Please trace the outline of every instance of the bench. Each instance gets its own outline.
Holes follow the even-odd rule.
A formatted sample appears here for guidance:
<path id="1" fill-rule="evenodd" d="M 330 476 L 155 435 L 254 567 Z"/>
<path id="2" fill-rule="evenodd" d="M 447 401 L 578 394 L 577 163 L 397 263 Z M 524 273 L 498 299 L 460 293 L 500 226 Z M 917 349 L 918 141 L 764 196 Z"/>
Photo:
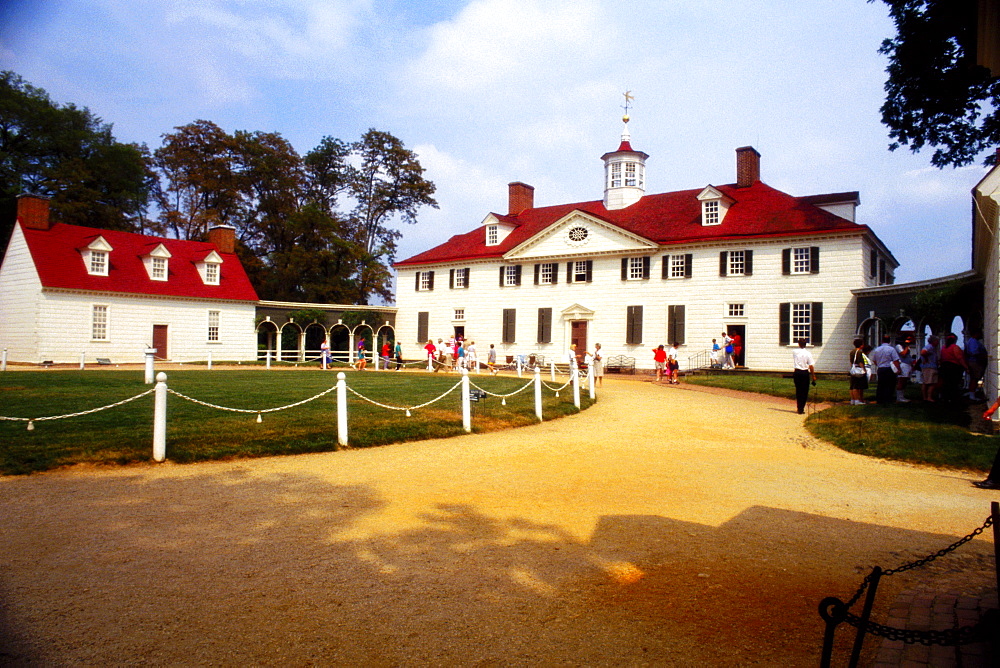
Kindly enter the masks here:
<path id="1" fill-rule="evenodd" d="M 110 359 L 108 358 L 96 358 L 96 361 L 98 365 L 105 365 L 110 366 L 112 363 Z"/>
<path id="2" fill-rule="evenodd" d="M 608 358 L 604 365 L 604 371 L 610 373 L 635 374 L 635 358 L 624 356 L 626 355 L 616 355 Z"/>

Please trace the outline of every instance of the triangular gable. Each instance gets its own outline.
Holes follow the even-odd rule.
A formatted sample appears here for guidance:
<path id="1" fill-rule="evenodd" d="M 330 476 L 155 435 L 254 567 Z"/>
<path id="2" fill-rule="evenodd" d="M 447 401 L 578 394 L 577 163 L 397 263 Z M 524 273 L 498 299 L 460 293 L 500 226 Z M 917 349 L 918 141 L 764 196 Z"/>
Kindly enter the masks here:
<path id="1" fill-rule="evenodd" d="M 168 259 L 172 257 L 171 253 L 167 249 L 161 242 L 145 255 L 149 257 L 163 258 Z"/>
<path id="2" fill-rule="evenodd" d="M 575 302 L 573 305 L 561 311 L 561 316 L 567 320 L 591 320 L 596 312 Z"/>
<path id="3" fill-rule="evenodd" d="M 211 250 L 205 257 L 200 260 L 201 263 L 211 263 L 222 264 L 223 261 L 220 255 L 214 250 Z"/>
<path id="4" fill-rule="evenodd" d="M 589 255 L 622 252 L 636 252 L 645 253 L 657 251 L 658 247 L 656 243 L 642 237 L 580 210 L 574 210 L 504 254 L 504 260 L 519 259 L 534 259 L 571 256 L 583 254 Z"/>
<path id="5" fill-rule="evenodd" d="M 732 198 L 728 196 L 720 190 L 710 184 L 709 183 L 696 197 L 699 201 L 712 200 L 722 200 L 727 206 L 735 202 Z"/>
<path id="6" fill-rule="evenodd" d="M 81 251 L 90 251 L 109 252 L 113 250 L 113 247 L 107 242 L 103 236 L 98 235 L 85 246 L 79 249 Z"/>

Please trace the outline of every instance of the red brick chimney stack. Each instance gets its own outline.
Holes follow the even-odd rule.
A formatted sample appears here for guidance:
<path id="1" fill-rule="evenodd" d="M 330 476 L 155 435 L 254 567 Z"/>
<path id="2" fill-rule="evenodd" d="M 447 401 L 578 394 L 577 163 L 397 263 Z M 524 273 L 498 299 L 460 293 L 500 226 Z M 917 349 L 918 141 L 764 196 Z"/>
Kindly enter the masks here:
<path id="1" fill-rule="evenodd" d="M 219 252 L 224 253 L 235 253 L 235 228 L 227 225 L 219 225 L 209 229 L 208 234 L 208 238 L 209 242 L 216 246 Z"/>
<path id="2" fill-rule="evenodd" d="M 17 202 L 17 220 L 26 228 L 42 230 L 49 230 L 51 226 L 49 215 L 49 199 L 35 195 L 26 194 L 18 195 Z"/>
<path id="3" fill-rule="evenodd" d="M 736 185 L 739 188 L 748 187 L 760 180 L 760 155 L 752 146 L 744 146 L 736 149 L 737 158 Z"/>
<path id="4" fill-rule="evenodd" d="M 509 208 L 508 215 L 517 215 L 527 209 L 533 208 L 534 187 L 520 182 L 509 183 Z"/>

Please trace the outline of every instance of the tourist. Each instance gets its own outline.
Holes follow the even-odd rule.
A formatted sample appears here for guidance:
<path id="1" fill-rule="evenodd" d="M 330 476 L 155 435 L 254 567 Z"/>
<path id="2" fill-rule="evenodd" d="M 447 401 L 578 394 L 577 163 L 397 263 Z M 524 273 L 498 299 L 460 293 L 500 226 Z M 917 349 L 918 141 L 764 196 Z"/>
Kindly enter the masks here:
<path id="1" fill-rule="evenodd" d="M 437 350 L 432 338 L 428 340 L 424 348 L 426 352 L 430 368 L 437 372 Z"/>
<path id="2" fill-rule="evenodd" d="M 322 368 L 325 370 L 329 369 L 330 361 L 331 363 L 330 353 L 330 349 L 329 342 L 325 339 L 320 343 L 320 348 L 322 364 Z"/>
<path id="3" fill-rule="evenodd" d="M 657 383 L 661 382 L 666 366 L 667 354 L 662 343 L 658 347 L 652 350 L 654 359 L 654 366 L 656 373 L 656 381 Z"/>
<path id="4" fill-rule="evenodd" d="M 793 379 L 796 395 L 797 414 L 804 414 L 809 392 L 810 380 L 813 386 L 817 385 L 813 357 L 810 351 L 806 349 L 806 339 L 801 337 L 798 341 L 798 348 L 793 350 Z"/>
<path id="5" fill-rule="evenodd" d="M 1000 448 L 998 448 L 990 472 L 985 480 L 971 483 L 975 486 L 982 489 L 1000 490 Z M 989 421 L 1000 406 L 1000 395 L 997 399 L 983 414 L 983 418 Z"/>
<path id="6" fill-rule="evenodd" d="M 604 374 L 603 365 L 603 359 L 601 349 L 601 344 L 597 343 L 592 357 L 592 371 L 596 386 L 601 386 L 602 384 Z"/>
<path id="7" fill-rule="evenodd" d="M 498 373 L 498 369 L 496 367 L 496 352 L 494 344 L 490 344 L 490 347 L 488 353 L 487 366 L 493 376 Z"/>
<path id="8" fill-rule="evenodd" d="M 713 338 L 712 341 L 712 350 L 710 358 L 710 368 L 717 368 L 721 366 L 721 362 L 720 360 L 722 348 L 717 342 L 717 339 Z"/>
<path id="9" fill-rule="evenodd" d="M 742 336 L 737 332 L 732 335 L 733 357 L 733 367 L 739 366 L 743 366 L 743 360 L 742 355 L 743 351 Z"/>
<path id="10" fill-rule="evenodd" d="M 466 347 L 465 358 L 466 356 L 466 365 L 469 370 L 472 371 L 478 372 L 478 361 L 476 352 L 475 341 L 470 341 Z"/>
<path id="11" fill-rule="evenodd" d="M 674 342 L 668 351 L 667 356 L 667 370 L 669 378 L 669 382 L 672 384 L 679 384 L 678 376 L 679 368 L 679 354 L 678 350 L 679 344 L 678 342 Z"/>
<path id="12" fill-rule="evenodd" d="M 935 394 L 940 389 L 939 366 L 939 340 L 937 336 L 932 335 L 927 338 L 927 343 L 921 351 L 919 360 L 922 386 L 922 399 L 926 402 L 935 402 Z"/>
<path id="13" fill-rule="evenodd" d="M 733 354 L 734 350 L 733 341 L 726 332 L 722 332 L 722 345 L 724 353 L 724 358 L 723 369 L 735 369 L 735 364 L 733 358 Z"/>
<path id="14" fill-rule="evenodd" d="M 355 366 L 356 369 L 361 371 L 366 370 L 367 361 L 366 346 L 366 340 L 363 336 L 359 341 L 357 347 L 357 360 Z"/>
<path id="15" fill-rule="evenodd" d="M 381 348 L 381 352 L 380 356 L 382 360 L 383 366 L 383 370 L 389 370 L 391 358 L 390 357 L 390 352 L 391 348 L 387 339 L 383 344 Z"/>
<path id="16" fill-rule="evenodd" d="M 400 371 L 403 365 L 403 360 L 401 343 L 397 341 L 394 348 L 394 355 L 396 362 L 396 371 Z"/>
<path id="17" fill-rule="evenodd" d="M 862 338 L 857 338 L 852 342 L 855 348 L 850 355 L 850 387 L 851 405 L 862 405 L 865 403 L 863 397 L 864 391 L 869 387 L 868 378 L 869 372 L 868 367 L 870 363 L 863 350 L 863 346 L 864 342 Z"/>
<path id="18" fill-rule="evenodd" d="M 899 403 L 907 403 L 910 401 L 905 398 L 904 392 L 905 388 L 909 381 L 915 362 L 914 337 L 911 335 L 906 337 L 903 343 L 897 345 L 896 348 L 900 363 L 900 372 L 897 378 L 896 393 L 896 401 Z"/>
<path id="19" fill-rule="evenodd" d="M 946 403 L 953 403 L 958 401 L 961 396 L 962 381 L 964 373 L 968 368 L 963 349 L 957 343 L 957 336 L 949 332 L 945 337 L 945 344 L 939 354 L 939 373 L 942 385 L 942 401 Z"/>
<path id="20" fill-rule="evenodd" d="M 967 397 L 973 401 L 980 401 L 979 386 L 984 374 L 987 358 L 986 350 L 982 343 L 978 332 L 972 330 L 965 340 L 965 357 L 968 369 Z"/>
<path id="21" fill-rule="evenodd" d="M 882 337 L 882 344 L 871 352 L 871 359 L 876 369 L 877 379 L 876 400 L 879 405 L 888 405 L 894 403 L 897 377 L 901 369 L 898 352 L 890 343 L 891 337 L 887 334 Z"/>

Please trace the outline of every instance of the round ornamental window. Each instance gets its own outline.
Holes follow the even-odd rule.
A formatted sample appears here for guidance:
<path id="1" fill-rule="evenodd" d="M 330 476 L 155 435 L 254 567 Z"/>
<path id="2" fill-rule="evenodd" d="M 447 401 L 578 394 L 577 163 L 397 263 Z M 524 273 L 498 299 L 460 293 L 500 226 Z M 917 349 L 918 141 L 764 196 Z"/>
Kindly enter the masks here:
<path id="1" fill-rule="evenodd" d="M 586 242 L 589 235 L 587 228 L 578 226 L 570 228 L 567 234 L 567 237 L 570 243 L 578 245 Z"/>

